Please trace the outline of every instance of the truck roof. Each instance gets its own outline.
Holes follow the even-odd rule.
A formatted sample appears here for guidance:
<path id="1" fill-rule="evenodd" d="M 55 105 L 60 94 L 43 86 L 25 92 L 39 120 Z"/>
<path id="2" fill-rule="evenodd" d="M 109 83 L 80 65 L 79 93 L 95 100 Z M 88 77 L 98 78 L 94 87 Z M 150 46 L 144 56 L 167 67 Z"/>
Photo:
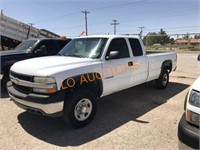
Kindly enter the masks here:
<path id="1" fill-rule="evenodd" d="M 127 37 L 131 38 L 129 37 L 138 39 L 140 38 L 136 36 L 122 35 L 88 35 L 90 36 L 85 36 L 77 37 L 77 39 L 80 38 L 112 38 L 116 37 L 114 38 L 121 37 L 122 38 L 123 37 Z M 76 39 L 76 38 L 75 37 L 75 39 Z"/>
<path id="2" fill-rule="evenodd" d="M 41 40 L 62 40 L 62 41 L 72 40 L 68 38 L 67 39 L 60 39 L 60 38 L 30 38 L 30 39 L 27 39 L 27 40 L 40 40 L 41 41 Z M 25 41 L 26 41 L 26 40 Z"/>

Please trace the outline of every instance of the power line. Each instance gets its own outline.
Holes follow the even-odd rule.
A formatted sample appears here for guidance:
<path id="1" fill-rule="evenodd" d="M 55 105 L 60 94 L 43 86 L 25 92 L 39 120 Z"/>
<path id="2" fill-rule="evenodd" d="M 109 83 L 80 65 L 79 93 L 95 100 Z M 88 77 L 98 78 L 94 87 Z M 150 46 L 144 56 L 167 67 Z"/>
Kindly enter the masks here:
<path id="1" fill-rule="evenodd" d="M 97 10 L 95 11 L 99 10 L 103 10 L 109 8 L 119 7 L 128 5 L 128 6 L 132 4 L 137 4 L 142 3 L 148 0 L 140 0 L 142 1 L 137 1 L 133 2 L 125 3 L 113 5 L 102 7 L 92 8 L 88 10 Z"/>
<path id="2" fill-rule="evenodd" d="M 56 28 L 56 30 L 62 30 L 75 28 L 82 28 L 84 26 L 82 25 L 79 25 L 75 26 L 70 26 L 66 27 Z"/>
<path id="3" fill-rule="evenodd" d="M 184 13 L 180 13 L 180 11 L 187 11 L 185 10 L 187 9 L 181 10 L 182 9 L 184 9 L 180 7 L 181 9 L 169 9 L 167 10 L 172 10 L 169 14 L 165 15 L 163 14 L 163 15 L 159 17 L 158 15 L 156 18 L 154 14 L 153 19 L 155 19 L 159 18 L 163 20 L 163 19 L 167 18 L 171 18 L 179 16 L 184 16 L 188 14 L 186 12 Z M 108 10 L 110 11 L 114 10 L 112 8 L 117 7 L 125 7 L 130 5 L 131 4 L 144 2 L 146 0 L 141 1 L 137 0 L 139 1 L 126 3 L 125 3 L 113 5 L 102 7 L 89 9 L 87 10 L 92 10 L 96 11 L 100 10 L 104 10 L 108 8 L 111 8 L 111 9 Z M 49 18 L 49 20 L 52 20 L 56 19 L 70 15 L 74 15 L 79 13 L 78 12 L 74 12 L 69 14 L 68 14 L 52 18 Z M 120 21 L 121 23 L 128 22 L 130 23 L 130 21 L 127 17 L 128 20 L 124 20 L 124 21 L 120 19 Z M 96 25 L 105 24 L 107 23 L 96 23 L 96 22 L 91 25 Z M 157 14 L 161 15 L 162 13 L 167 13 L 164 11 L 158 11 L 161 13 L 157 13 Z M 147 15 L 153 15 L 151 10 L 151 12 L 148 12 Z M 136 19 L 135 17 L 134 21 L 139 21 L 143 19 Z M 86 26 L 87 29 L 88 24 L 87 24 L 87 20 L 86 18 L 85 21 L 87 25 L 84 26 Z M 75 28 L 79 26 L 71 26 L 71 28 Z M 151 19 L 152 21 L 152 17 L 150 17 L 145 20 L 147 20 Z M 87 14 L 84 16 L 87 18 Z M 157 12 L 158 12 L 157 8 L 156 11 Z M 116 33 L 116 29 L 115 29 L 115 33 Z M 105 20 L 104 16 L 103 19 Z M 82 14 L 84 12 L 83 10 Z M 116 24 L 115 27 L 113 27 L 116 28 Z M 107 14 L 106 16 L 108 17 Z M 99 21 L 99 16 L 98 19 Z M 48 22 L 48 19 L 46 19 L 47 20 Z M 191 9 L 190 7 L 189 9 Z M 141 16 L 140 18 L 142 18 Z M 66 26 L 65 28 L 67 28 Z M 80 11 L 79 12 L 80 14 Z M 144 11 L 143 12 L 144 14 Z M 89 25 L 90 27 L 90 24 Z"/>
<path id="4" fill-rule="evenodd" d="M 192 28 L 196 28 L 200 26 L 195 25 L 197 26 L 192 25 L 190 26 L 183 26 L 169 27 L 166 28 L 164 26 L 163 29 L 181 29 Z M 160 28 L 146 28 L 149 30 L 160 30 Z"/>
<path id="5" fill-rule="evenodd" d="M 146 1 L 144 0 L 142 1 L 138 1 L 129 3 L 125 3 L 114 5 L 113 5 L 102 7 L 89 9 L 89 10 L 93 10 L 98 11 L 99 10 L 103 10 L 107 8 L 117 7 L 121 6 L 122 7 L 123 6 L 124 8 L 124 6 L 136 3 L 140 3 Z M 71 13 L 64 15 L 52 18 L 46 19 L 45 21 L 58 19 L 59 18 L 71 15 L 74 15 L 78 13 L 79 12 L 75 12 Z M 163 19 L 163 17 L 165 18 L 174 17 L 177 15 L 172 15 L 174 16 L 163 16 L 160 18 Z M 178 16 L 185 16 L 185 14 L 180 14 L 182 15 L 179 14 Z M 123 22 L 129 22 L 127 21 L 120 21 Z M 37 22 L 44 22 L 40 20 L 40 21 Z M 138 20 L 139 22 L 141 19 Z M 151 19 L 153 18 L 148 18 Z M 163 11 L 162 13 L 164 13 Z M 137 18 L 136 20 L 137 22 Z M 130 20 L 129 21 L 130 23 Z"/>
<path id="6" fill-rule="evenodd" d="M 172 34 L 162 35 L 163 34 L 153 35 L 148 35 L 151 33 L 149 33 L 145 36 L 150 36 L 154 37 L 159 36 L 178 36 L 183 35 L 181 36 L 189 34 L 187 35 L 195 35 L 200 34 L 200 33 L 196 32 L 195 33 L 193 32 L 191 33 L 178 33 L 174 34 L 176 33 Z"/>
<path id="7" fill-rule="evenodd" d="M 80 11 L 75 11 L 77 12 L 74 12 L 66 14 L 59 16 L 49 18 L 41 20 L 36 21 L 33 23 L 38 23 L 50 21 L 58 19 L 64 17 L 69 16 L 80 13 Z"/>
<path id="8" fill-rule="evenodd" d="M 136 14 L 132 13 L 127 13 L 126 15 L 124 14 L 125 12 L 118 14 L 118 18 L 119 16 L 123 16 L 123 19 L 129 19 L 124 21 L 129 22 L 130 22 L 130 17 L 135 19 L 133 20 L 136 21 L 134 20 L 142 21 L 145 19 L 141 16 L 146 16 L 144 17 L 151 16 L 147 18 L 149 19 L 147 20 L 152 20 L 152 18 L 156 19 L 156 18 L 160 17 L 158 18 L 164 18 L 162 17 L 166 18 L 175 17 L 175 15 L 178 16 L 183 16 L 188 15 L 188 11 L 195 9 L 192 7 L 188 7 L 188 6 L 184 8 L 183 7 L 179 7 L 182 9 L 173 9 L 175 8 L 168 9 L 170 8 L 166 9 L 162 9 L 162 10 L 157 9 L 153 10 L 149 10 L 145 11 L 145 10 L 140 13 L 141 14 L 134 13 Z M 105 20 L 105 17 L 104 15 L 102 19 Z M 120 20 L 120 22 L 125 22 L 122 20 Z M 110 9 L 108 10 L 113 11 L 113 9 Z M 94 12 L 95 13 L 97 10 L 94 11 Z M 105 16 L 107 17 L 109 16 L 107 15 Z M 127 8 L 129 6 L 128 4 Z M 170 16 L 168 15 L 171 14 Z M 99 16 L 98 19 L 99 21 Z M 125 7 L 124 5 L 123 7 Z M 167 17 L 166 15 L 167 13 Z M 135 5 L 134 6 L 135 8 Z M 185 10 L 182 10 L 183 9 Z M 136 19 L 137 18 L 139 19 Z M 144 19 L 141 19 L 142 18 Z"/>
<path id="9" fill-rule="evenodd" d="M 91 12 L 89 12 L 85 10 L 86 11 L 82 11 L 80 12 L 84 13 L 85 17 L 85 24 L 86 36 L 88 35 L 87 20 L 87 14 L 89 13 Z"/>
<path id="10" fill-rule="evenodd" d="M 118 24 L 116 18 L 115 20 L 111 20 L 114 22 L 110 24 L 114 26 L 114 36 L 116 33 L 116 26 L 120 24 L 119 22 Z"/>
<path id="11" fill-rule="evenodd" d="M 132 4 L 141 3 L 146 1 L 148 0 L 142 0 L 140 1 L 132 2 L 119 4 L 113 5 L 103 7 L 91 8 L 87 10 L 97 10 L 95 11 L 99 10 L 102 10 L 110 8 L 119 7 L 128 5 Z M 79 12 L 80 11 L 76 11 L 71 13 L 70 13 L 59 16 L 49 18 L 42 20 L 35 21 L 34 23 L 39 23 L 53 20 L 68 16 L 75 15 L 73 14 L 78 14 Z"/>
<path id="12" fill-rule="evenodd" d="M 185 13 L 183 14 L 176 14 L 172 15 L 168 16 L 170 15 L 166 16 L 155 16 L 155 15 L 151 17 L 146 18 L 145 20 L 150 20 L 156 19 L 157 21 L 157 19 L 162 20 L 164 20 L 167 21 L 165 20 L 170 21 L 166 19 L 169 19 L 167 18 L 173 19 L 171 18 L 176 18 L 177 20 L 177 17 L 184 16 L 184 17 L 189 15 L 191 14 Z M 140 19 L 138 17 L 138 19 L 134 19 L 134 22 L 137 22 L 144 21 L 144 19 L 141 19 L 142 18 L 144 17 L 140 17 Z M 128 21 L 127 19 L 125 20 L 121 20 L 121 22 L 129 22 L 129 24 L 132 20 L 131 21 L 129 17 Z"/>

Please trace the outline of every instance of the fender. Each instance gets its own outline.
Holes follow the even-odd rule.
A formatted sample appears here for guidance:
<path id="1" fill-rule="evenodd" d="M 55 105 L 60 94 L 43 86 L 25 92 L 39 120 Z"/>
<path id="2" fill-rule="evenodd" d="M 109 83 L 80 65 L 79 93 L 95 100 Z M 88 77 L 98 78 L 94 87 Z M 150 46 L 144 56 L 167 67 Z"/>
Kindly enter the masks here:
<path id="1" fill-rule="evenodd" d="M 165 60 L 162 64 L 161 69 L 161 73 L 163 69 L 166 68 L 169 72 L 169 74 L 172 70 L 172 60 Z"/>
<path id="2" fill-rule="evenodd" d="M 162 64 L 160 72 L 159 77 L 161 76 L 163 70 L 166 68 L 168 71 L 170 73 L 172 69 L 172 61 L 170 60 L 165 60 Z"/>
<path id="3" fill-rule="evenodd" d="M 87 88 L 95 93 L 97 97 L 100 97 L 102 95 L 103 89 L 102 79 L 100 74 L 96 72 L 90 72 L 92 73 L 81 74 L 76 76 L 70 77 L 68 78 L 63 81 L 61 86 L 60 89 L 61 90 L 68 92 L 72 92 L 77 89 L 80 88 Z"/>

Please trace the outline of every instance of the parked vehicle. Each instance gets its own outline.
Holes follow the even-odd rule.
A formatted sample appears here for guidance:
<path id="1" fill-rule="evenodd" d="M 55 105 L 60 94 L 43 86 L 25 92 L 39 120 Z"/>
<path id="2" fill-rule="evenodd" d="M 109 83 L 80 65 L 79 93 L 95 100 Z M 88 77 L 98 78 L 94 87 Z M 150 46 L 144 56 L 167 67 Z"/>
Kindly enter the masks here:
<path id="1" fill-rule="evenodd" d="M 31 38 L 58 38 L 61 36 L 54 33 L 45 29 L 40 29 L 36 28 L 29 24 L 23 23 L 22 21 L 16 20 L 7 16 L 3 14 L 3 10 L 1 10 L 0 15 L 0 40 L 1 38 L 0 46 L 0 50 L 14 49 L 12 48 L 14 48 L 23 41 L 24 41 Z"/>
<path id="2" fill-rule="evenodd" d="M 71 39 L 65 40 L 58 39 L 54 39 L 48 38 L 50 39 L 31 39 L 23 42 L 17 46 L 14 50 L 2 51 L 0 52 L 1 62 L 1 74 L 3 74 L 3 76 L 1 82 L 1 88 L 6 89 L 6 84 L 9 80 L 9 70 L 12 65 L 16 62 L 22 60 L 31 58 L 58 54 L 58 53 L 70 40 Z"/>
<path id="3" fill-rule="evenodd" d="M 167 87 L 169 80 L 169 73 L 176 69 L 177 56 L 175 52 L 147 54 L 145 50 L 141 39 L 129 36 L 115 35 L 90 36 L 75 38 L 60 51 L 58 56 L 45 57 L 27 60 L 15 63 L 11 68 L 10 73 L 11 82 L 7 84 L 8 91 L 11 98 L 16 104 L 26 110 L 40 114 L 50 116 L 57 116 L 62 115 L 65 122 L 77 127 L 82 127 L 91 122 L 95 115 L 97 108 L 97 99 L 102 97 L 128 88 L 148 81 L 155 80 L 158 88 L 163 89 Z"/>
<path id="4" fill-rule="evenodd" d="M 186 96 L 185 100 L 185 104 L 184 109 L 185 111 L 180 120 L 178 127 L 179 149 L 192 149 L 190 148 L 196 149 L 200 149 L 200 134 L 199 130 L 200 122 L 200 77 L 197 78 L 197 79 L 190 88 L 189 91 Z M 200 62 L 200 55 L 199 53 L 198 59 Z"/>

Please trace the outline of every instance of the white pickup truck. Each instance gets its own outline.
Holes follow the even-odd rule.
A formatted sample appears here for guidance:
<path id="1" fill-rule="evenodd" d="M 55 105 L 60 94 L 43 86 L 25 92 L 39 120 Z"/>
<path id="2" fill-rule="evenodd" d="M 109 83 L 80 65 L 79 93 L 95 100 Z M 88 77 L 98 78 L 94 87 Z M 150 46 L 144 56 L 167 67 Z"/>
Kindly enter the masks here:
<path id="1" fill-rule="evenodd" d="M 184 110 L 185 110 L 179 122 L 178 129 L 179 147 L 180 150 L 198 149 L 199 150 L 200 148 L 200 129 L 199 131 L 200 123 L 200 75 L 194 83 L 193 83 L 188 92 L 185 98 Z M 200 61 L 200 53 L 198 56 L 198 61 Z"/>
<path id="2" fill-rule="evenodd" d="M 168 85 L 169 77 L 169 73 L 176 69 L 177 56 L 175 52 L 159 53 L 155 53 L 147 54 L 145 50 L 142 42 L 139 38 L 120 35 L 100 35 L 96 36 L 79 37 L 74 39 L 66 46 L 61 50 L 57 56 L 53 56 L 30 59 L 18 62 L 13 65 L 10 70 L 10 77 L 11 81 L 7 84 L 8 93 L 12 100 L 20 107 L 26 110 L 36 113 L 49 116 L 58 116 L 62 115 L 65 122 L 77 127 L 82 127 L 91 122 L 95 115 L 97 108 L 97 100 L 102 97 L 148 81 L 155 80 L 158 88 L 163 89 Z"/>

